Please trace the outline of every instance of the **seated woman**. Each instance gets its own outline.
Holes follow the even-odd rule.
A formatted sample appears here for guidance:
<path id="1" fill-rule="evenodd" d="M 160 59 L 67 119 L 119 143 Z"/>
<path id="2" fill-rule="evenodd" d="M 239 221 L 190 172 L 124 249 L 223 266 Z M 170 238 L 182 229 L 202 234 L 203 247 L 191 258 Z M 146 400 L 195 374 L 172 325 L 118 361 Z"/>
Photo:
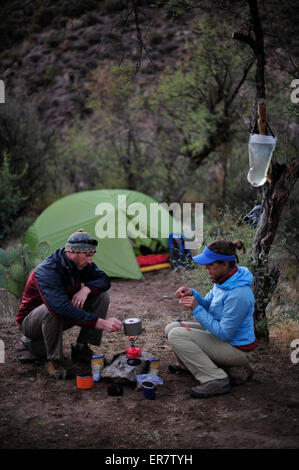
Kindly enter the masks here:
<path id="1" fill-rule="evenodd" d="M 253 350 L 256 345 L 253 314 L 254 310 L 254 297 L 251 287 L 253 277 L 248 268 L 236 265 L 237 256 L 236 249 L 242 249 L 245 253 L 245 246 L 240 240 L 234 243 L 227 240 L 219 240 L 209 244 L 202 253 L 192 258 L 198 265 L 204 265 L 214 285 L 204 298 L 194 289 L 184 286 L 180 287 L 176 292 L 180 304 L 192 311 L 196 322 L 185 322 L 184 325 L 178 322 L 172 322 L 166 326 L 165 332 L 171 347 L 181 365 L 171 365 L 169 370 L 173 371 L 183 369 L 190 371 L 200 384 L 190 389 L 189 392 L 192 397 L 203 398 L 230 392 L 230 383 L 227 374 L 220 366 L 241 366 L 248 365 L 248 352 Z"/>

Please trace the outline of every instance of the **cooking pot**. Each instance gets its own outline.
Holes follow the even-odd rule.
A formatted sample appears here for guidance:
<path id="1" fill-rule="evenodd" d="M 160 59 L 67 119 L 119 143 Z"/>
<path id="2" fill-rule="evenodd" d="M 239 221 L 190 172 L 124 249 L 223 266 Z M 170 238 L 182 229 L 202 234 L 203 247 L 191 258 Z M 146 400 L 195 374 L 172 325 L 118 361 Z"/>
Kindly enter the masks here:
<path id="1" fill-rule="evenodd" d="M 141 334 L 142 330 L 142 323 L 141 319 L 137 318 L 128 318 L 123 321 L 124 330 L 124 334 L 128 336 L 138 336 Z"/>

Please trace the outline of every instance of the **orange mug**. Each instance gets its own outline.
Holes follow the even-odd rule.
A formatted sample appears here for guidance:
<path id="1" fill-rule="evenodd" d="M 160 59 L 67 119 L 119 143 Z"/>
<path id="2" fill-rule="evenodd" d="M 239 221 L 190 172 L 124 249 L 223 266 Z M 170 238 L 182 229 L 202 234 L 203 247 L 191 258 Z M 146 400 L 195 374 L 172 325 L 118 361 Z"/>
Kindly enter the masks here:
<path id="1" fill-rule="evenodd" d="M 76 377 L 77 387 L 77 388 L 82 389 L 89 389 L 93 387 L 93 375 L 82 375 Z"/>

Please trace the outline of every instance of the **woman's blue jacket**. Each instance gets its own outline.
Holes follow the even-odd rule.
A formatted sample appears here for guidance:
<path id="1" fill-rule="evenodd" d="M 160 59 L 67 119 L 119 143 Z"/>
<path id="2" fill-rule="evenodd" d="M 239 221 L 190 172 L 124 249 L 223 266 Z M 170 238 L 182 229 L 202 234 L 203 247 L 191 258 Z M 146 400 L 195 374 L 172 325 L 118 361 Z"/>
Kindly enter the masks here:
<path id="1" fill-rule="evenodd" d="M 254 313 L 254 296 L 251 287 L 253 276 L 247 267 L 238 266 L 238 271 L 220 285 L 216 283 L 204 298 L 194 289 L 192 289 L 194 297 L 199 305 L 193 311 L 194 318 L 208 331 L 218 338 L 235 346 L 240 345 L 246 345 L 255 341 L 254 324 L 253 311 Z"/>

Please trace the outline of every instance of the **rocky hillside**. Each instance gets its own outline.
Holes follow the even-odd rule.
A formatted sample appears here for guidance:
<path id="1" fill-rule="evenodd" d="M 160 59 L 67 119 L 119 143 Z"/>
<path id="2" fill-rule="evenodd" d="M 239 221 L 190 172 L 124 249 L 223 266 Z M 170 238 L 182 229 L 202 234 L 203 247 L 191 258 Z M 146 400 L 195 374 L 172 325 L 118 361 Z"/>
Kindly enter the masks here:
<path id="1" fill-rule="evenodd" d="M 138 12 L 138 23 L 132 10 L 120 8 L 121 2 L 112 0 L 106 1 L 63 2 L 29 2 L 27 8 L 23 9 L 17 5 L 21 2 L 6 3 L 1 29 L 4 37 L 0 59 L 0 76 L 4 81 L 7 91 L 19 84 L 36 103 L 42 121 L 48 125 L 60 126 L 70 123 L 78 114 L 82 119 L 89 111 L 85 106 L 87 94 L 85 84 L 94 70 L 106 62 L 117 65 L 122 61 L 140 68 L 137 78 L 139 83 L 145 83 L 152 80 L 167 65 L 176 61 L 185 45 L 185 41 L 191 34 L 192 14 L 187 12 L 174 20 L 169 18 L 169 10 L 155 1 L 148 7 L 140 6 Z M 144 47 L 140 50 L 140 38 Z"/>

